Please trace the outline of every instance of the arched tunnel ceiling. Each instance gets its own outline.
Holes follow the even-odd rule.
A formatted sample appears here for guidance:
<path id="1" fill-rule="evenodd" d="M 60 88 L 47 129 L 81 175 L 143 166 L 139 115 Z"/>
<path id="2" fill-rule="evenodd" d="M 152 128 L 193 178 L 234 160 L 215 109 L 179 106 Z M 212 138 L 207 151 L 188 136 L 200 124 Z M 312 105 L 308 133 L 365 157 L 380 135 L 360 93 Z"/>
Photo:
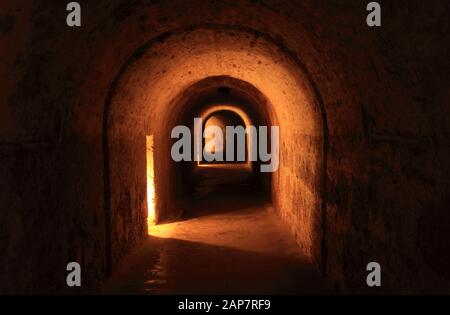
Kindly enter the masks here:
<path id="1" fill-rule="evenodd" d="M 131 115 L 141 119 L 146 119 L 165 125 L 171 125 L 168 118 L 171 113 L 177 112 L 180 108 L 168 108 L 175 98 L 196 83 L 210 77 L 227 76 L 249 83 L 264 95 L 271 107 L 268 112 L 276 114 L 274 121 L 278 121 L 283 129 L 283 124 L 293 124 L 303 133 L 321 135 L 323 126 L 321 120 L 319 104 L 302 69 L 278 47 L 260 38 L 254 38 L 250 33 L 231 30 L 199 29 L 172 36 L 162 43 L 156 42 L 135 62 L 131 63 L 116 87 L 121 93 L 112 92 L 121 100 L 112 100 L 130 104 L 125 110 L 119 108 L 120 115 Z M 111 108 L 111 116 L 116 116 L 116 108 Z M 160 125 L 154 130 L 162 130 Z M 286 128 L 287 133 L 292 129 Z"/>
<path id="2" fill-rule="evenodd" d="M 262 5 L 250 5 L 245 2 L 239 5 L 250 6 L 245 12 L 252 17 L 233 14 L 228 11 L 235 11 L 232 6 L 222 5 L 220 10 L 224 10 L 222 19 L 218 20 L 213 11 L 210 15 L 187 14 L 177 17 L 176 24 L 167 23 L 165 27 L 163 22 L 157 26 L 147 25 L 157 21 L 169 21 L 171 17 L 155 19 L 152 5 L 143 9 L 146 14 L 139 14 L 146 16 L 145 22 L 133 15 L 134 10 L 138 11 L 138 8 L 129 7 L 129 15 L 121 22 L 124 26 L 114 35 L 115 41 L 110 38 L 107 42 L 100 37 L 96 38 L 98 51 L 103 53 L 93 66 L 101 75 L 108 71 L 110 77 L 114 77 L 123 65 L 124 60 L 130 60 L 137 50 L 139 55 L 145 51 L 145 43 L 153 40 L 156 46 L 164 47 L 169 49 L 174 47 L 175 42 L 181 43 L 180 38 L 185 37 L 189 40 L 193 40 L 197 33 L 197 45 L 209 51 L 227 49 L 216 45 L 213 33 L 223 33 L 221 40 L 227 40 L 226 45 L 232 45 L 230 50 L 242 51 L 244 48 L 254 54 L 264 54 L 266 59 L 275 56 L 283 63 L 283 59 L 296 59 L 300 64 L 296 66 L 291 64 L 290 69 L 302 67 L 307 71 L 310 81 L 314 81 L 313 77 L 321 76 L 326 73 L 328 77 L 339 75 L 339 64 L 337 59 L 332 61 L 323 54 L 329 53 L 311 40 L 312 32 L 304 26 L 312 17 L 305 15 L 305 20 L 297 19 L 290 19 L 283 15 Z M 162 62 L 169 62 L 173 55 L 172 64 L 187 65 L 188 60 L 182 60 L 183 53 L 189 53 L 189 49 L 185 50 L 181 53 L 174 51 L 166 56 L 160 56 Z M 158 14 L 171 16 L 175 12 L 165 10 L 162 3 L 163 9 L 158 10 Z M 345 108 L 347 117 L 352 109 L 352 116 L 358 115 L 360 109 Z M 209 32 L 202 43 L 202 36 L 198 36 L 202 29 Z M 230 72 L 242 76 L 245 71 L 236 68 Z M 189 69 L 180 79 L 196 81 L 189 77 Z M 218 67 L 232 66 L 215 64 L 217 74 L 222 75 Z M 93 81 L 85 81 L 85 87 L 91 89 Z M 334 80 L 333 85 L 345 84 L 344 80 Z M 268 29 L 264 21 L 270 21 L 272 26 Z M 271 80 L 263 76 L 259 79 L 262 85 L 264 80 Z M 107 91 L 110 86 L 105 86 L 100 90 Z M 215 58 L 219 60 L 224 57 L 219 54 Z M 96 81 L 96 86 L 100 83 L 96 78 L 91 78 Z M 165 75 L 161 71 L 160 78 Z M 202 55 L 206 56 L 205 50 Z M 264 67 L 263 63 L 260 68 Z"/>
<path id="3" fill-rule="evenodd" d="M 197 82 L 186 89 L 170 102 L 169 106 L 180 108 L 180 112 L 172 113 L 171 120 L 175 121 L 175 117 L 179 116 L 179 121 L 181 124 L 186 123 L 186 119 L 192 119 L 193 116 L 202 116 L 209 106 L 216 104 L 226 104 L 234 106 L 250 119 L 264 125 L 277 125 L 275 114 L 271 111 L 271 107 L 266 97 L 255 87 L 249 83 L 238 79 L 227 76 L 219 76 L 215 77 L 209 77 Z M 275 120 L 270 122 L 270 117 Z"/>

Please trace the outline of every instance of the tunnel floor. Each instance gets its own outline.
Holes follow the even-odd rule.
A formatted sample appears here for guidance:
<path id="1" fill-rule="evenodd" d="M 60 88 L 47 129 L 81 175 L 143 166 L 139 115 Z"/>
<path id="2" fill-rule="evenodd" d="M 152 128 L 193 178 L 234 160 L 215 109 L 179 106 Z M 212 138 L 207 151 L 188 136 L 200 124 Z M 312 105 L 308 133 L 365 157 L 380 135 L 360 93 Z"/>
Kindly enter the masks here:
<path id="1" fill-rule="evenodd" d="M 236 167 L 231 170 L 216 166 L 202 168 L 190 208 L 183 220 L 173 223 L 158 225 L 151 228 L 148 238 L 141 247 L 123 261 L 113 276 L 104 287 L 103 293 L 110 294 L 323 294 L 331 292 L 329 284 L 321 277 L 316 267 L 310 264 L 289 232 L 272 210 L 271 204 L 267 202 L 262 194 L 249 181 L 249 173 L 243 167 Z"/>

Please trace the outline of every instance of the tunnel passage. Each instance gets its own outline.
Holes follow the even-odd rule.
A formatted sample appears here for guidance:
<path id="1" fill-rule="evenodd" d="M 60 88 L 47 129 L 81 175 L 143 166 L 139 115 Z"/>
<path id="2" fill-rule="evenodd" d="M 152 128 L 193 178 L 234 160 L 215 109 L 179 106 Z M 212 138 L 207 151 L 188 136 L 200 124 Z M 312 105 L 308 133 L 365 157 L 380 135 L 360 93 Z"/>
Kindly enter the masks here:
<path id="1" fill-rule="evenodd" d="M 236 79 L 223 77 L 210 77 L 191 86 L 183 95 L 188 96 L 177 101 L 183 103 L 180 107 L 185 109 L 179 113 L 178 125 L 189 126 L 192 131 L 192 145 L 195 145 L 195 137 L 199 138 L 199 152 L 192 152 L 193 159 L 189 162 L 183 161 L 175 164 L 175 183 L 173 196 L 178 196 L 182 203 L 181 210 L 183 217 L 188 213 L 188 208 L 192 208 L 191 203 L 201 196 L 216 194 L 217 197 L 227 192 L 229 198 L 236 198 L 244 193 L 264 195 L 264 199 L 271 200 L 271 184 L 272 174 L 267 172 L 261 173 L 261 161 L 258 154 L 258 126 L 269 126 L 273 124 L 267 116 L 267 100 L 252 86 Z M 227 149 L 219 157 L 220 161 L 207 161 L 208 141 L 207 132 L 208 122 L 220 131 L 222 139 L 222 147 Z M 245 134 L 241 136 L 236 132 L 235 128 L 241 128 Z M 194 127 L 193 119 L 200 119 L 199 126 Z M 227 135 L 227 127 L 233 128 L 233 134 Z M 266 135 L 270 145 L 272 135 L 269 131 Z M 226 148 L 226 144 L 232 144 L 230 148 Z"/>
<path id="2" fill-rule="evenodd" d="M 319 263 L 323 257 L 323 205 L 325 158 L 324 147 L 326 130 L 315 89 L 297 60 L 269 40 L 241 30 L 196 29 L 182 32 L 164 39 L 151 41 L 143 47 L 123 66 L 110 91 L 105 110 L 105 145 L 107 198 L 106 213 L 107 239 L 111 265 L 115 265 L 130 239 L 134 239 L 145 233 L 147 212 L 146 191 L 146 138 L 151 137 L 153 145 L 155 222 L 159 223 L 179 217 L 185 206 L 186 184 L 181 167 L 169 158 L 172 141 L 169 136 L 173 127 L 207 110 L 211 104 L 231 104 L 248 115 L 249 119 L 267 126 L 276 125 L 280 127 L 279 152 L 279 169 L 274 173 L 257 175 L 270 196 L 275 209 L 310 260 Z"/>
<path id="3" fill-rule="evenodd" d="M 449 292 L 450 284 L 448 248 L 449 144 L 450 124 L 448 79 L 448 38 L 450 21 L 443 12 L 448 12 L 449 1 L 383 1 L 383 27 L 366 28 L 364 4 L 359 1 L 309 1 L 305 0 L 215 1 L 202 0 L 140 1 L 108 0 L 82 1 L 83 27 L 79 29 L 65 27 L 66 12 L 61 1 L 44 1 L 45 5 L 26 1 L 2 1 L 1 33 L 0 148 L 1 197 L 0 242 L 0 292 L 14 293 L 75 292 L 66 286 L 64 271 L 67 261 L 79 261 L 84 271 L 82 292 L 90 292 L 99 287 L 107 276 L 105 260 L 114 265 L 147 237 L 146 218 L 147 214 L 145 145 L 155 149 L 154 171 L 165 176 L 170 167 L 161 162 L 160 125 L 176 123 L 170 112 L 181 114 L 175 100 L 198 82 L 210 77 L 225 76 L 246 82 L 266 97 L 268 117 L 277 117 L 286 146 L 281 152 L 283 160 L 270 185 L 285 190 L 285 195 L 273 194 L 274 211 L 282 215 L 301 246 L 326 262 L 327 277 L 343 292 L 373 293 L 364 282 L 366 262 L 376 260 L 384 267 L 383 292 Z M 163 187 L 153 187 L 160 192 L 155 201 L 161 215 L 173 213 Z M 303 103 L 294 94 L 304 92 L 308 101 Z M 305 121 L 314 122 L 313 129 L 303 125 Z M 322 253 L 318 249 L 319 242 L 327 245 Z M 149 172 L 158 183 L 163 178 Z M 316 218 L 317 208 L 321 208 L 322 218 Z M 164 186 L 175 178 L 168 176 Z M 409 23 L 413 12 L 415 23 Z"/>

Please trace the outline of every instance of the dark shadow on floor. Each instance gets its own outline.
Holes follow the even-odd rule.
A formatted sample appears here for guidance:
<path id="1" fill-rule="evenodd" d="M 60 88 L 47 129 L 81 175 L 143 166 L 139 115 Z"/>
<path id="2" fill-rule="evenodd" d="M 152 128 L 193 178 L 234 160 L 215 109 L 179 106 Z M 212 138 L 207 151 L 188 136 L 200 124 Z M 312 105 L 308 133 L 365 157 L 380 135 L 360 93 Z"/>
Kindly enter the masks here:
<path id="1" fill-rule="evenodd" d="M 188 219 L 208 215 L 224 213 L 241 210 L 249 207 L 267 203 L 270 198 L 268 198 L 259 184 L 255 180 L 251 170 L 242 165 L 210 165 L 206 167 L 199 167 L 196 171 L 195 179 L 193 182 L 193 192 L 191 198 L 186 204 L 186 208 L 183 215 L 183 219 Z"/>
<path id="2" fill-rule="evenodd" d="M 199 168 L 194 193 L 186 210 L 184 220 L 156 226 L 150 229 L 151 234 L 142 246 L 123 262 L 105 288 L 104 293 L 123 294 L 311 294 L 322 294 L 331 293 L 330 287 L 320 274 L 318 270 L 303 253 L 289 231 L 274 212 L 265 195 L 251 179 L 252 173 L 243 167 L 225 168 L 216 165 L 212 167 Z"/>
<path id="3" fill-rule="evenodd" d="M 327 283 L 322 279 L 317 270 L 306 261 L 301 261 L 292 257 L 285 257 L 266 255 L 223 247 L 180 240 L 150 237 L 140 250 L 138 255 L 126 262 L 126 267 L 118 271 L 114 277 L 106 286 L 104 293 L 111 294 L 326 294 L 331 292 Z"/>

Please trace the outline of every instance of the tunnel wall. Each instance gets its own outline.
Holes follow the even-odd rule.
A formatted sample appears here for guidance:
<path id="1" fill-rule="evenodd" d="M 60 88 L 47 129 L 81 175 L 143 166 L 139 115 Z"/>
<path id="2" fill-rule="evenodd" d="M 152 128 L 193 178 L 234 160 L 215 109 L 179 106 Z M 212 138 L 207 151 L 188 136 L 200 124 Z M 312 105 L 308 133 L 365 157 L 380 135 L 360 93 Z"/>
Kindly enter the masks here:
<path id="1" fill-rule="evenodd" d="M 281 46 L 294 53 L 306 68 L 318 91 L 325 110 L 328 125 L 326 189 L 321 195 L 325 208 L 325 272 L 337 289 L 347 292 L 372 292 L 365 285 L 365 265 L 370 261 L 377 261 L 383 265 L 383 292 L 450 292 L 448 225 L 449 122 L 448 61 L 449 23 L 441 12 L 449 12 L 448 1 L 394 3 L 382 0 L 383 28 L 371 29 L 365 25 L 365 9 L 361 3 L 350 1 L 159 1 L 80 1 L 83 9 L 83 27 L 77 30 L 66 27 L 64 5 L 53 1 L 21 1 L 0 4 L 1 89 L 0 94 L 0 209 L 0 292 L 75 292 L 65 286 L 65 263 L 79 260 L 85 270 L 83 292 L 98 288 L 106 274 L 104 210 L 103 129 L 105 100 L 117 75 L 127 59 L 148 40 L 171 30 L 194 25 L 223 24 L 253 29 L 276 39 Z M 116 249 L 117 261 L 133 247 L 131 243 L 119 244 Z M 138 242 L 141 232 L 124 228 L 117 231 Z M 299 187 L 294 178 L 284 183 L 297 192 Z M 132 198 L 139 203 L 145 192 L 140 192 Z M 295 160 L 289 148 L 284 147 L 285 155 Z M 141 223 L 142 206 L 134 217 Z"/>

